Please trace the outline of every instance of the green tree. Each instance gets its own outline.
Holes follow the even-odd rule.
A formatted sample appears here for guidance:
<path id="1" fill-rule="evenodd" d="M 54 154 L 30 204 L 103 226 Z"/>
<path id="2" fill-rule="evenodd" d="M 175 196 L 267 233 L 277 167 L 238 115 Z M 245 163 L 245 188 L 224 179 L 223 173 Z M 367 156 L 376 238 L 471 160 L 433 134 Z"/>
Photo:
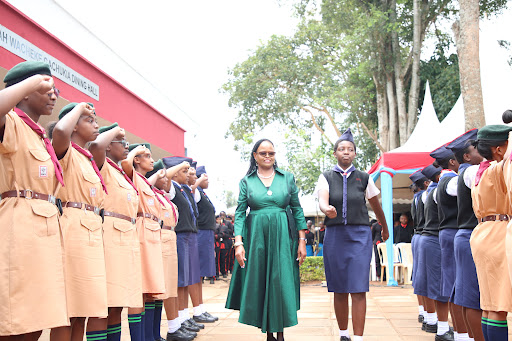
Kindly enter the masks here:
<path id="1" fill-rule="evenodd" d="M 230 190 L 226 190 L 222 192 L 222 196 L 223 200 L 226 205 L 227 208 L 229 208 L 237 205 L 237 202 L 238 198 L 234 192 Z"/>

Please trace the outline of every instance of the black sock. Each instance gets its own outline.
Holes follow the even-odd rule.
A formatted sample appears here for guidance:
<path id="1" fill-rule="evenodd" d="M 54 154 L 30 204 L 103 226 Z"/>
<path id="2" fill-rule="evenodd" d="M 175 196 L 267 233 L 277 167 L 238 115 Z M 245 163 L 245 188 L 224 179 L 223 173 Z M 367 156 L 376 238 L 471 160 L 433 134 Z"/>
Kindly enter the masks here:
<path id="1" fill-rule="evenodd" d="M 131 341 L 142 341 L 142 318 L 141 314 L 129 314 L 128 317 L 129 327 L 130 331 Z"/>
<path id="2" fill-rule="evenodd" d="M 107 341 L 120 341 L 121 337 L 121 323 L 113 325 L 108 325 L 107 330 Z"/>
<path id="3" fill-rule="evenodd" d="M 500 321 L 487 319 L 486 324 L 487 322 L 487 331 L 488 339 L 494 341 L 507 341 L 508 339 L 508 328 L 507 321 Z"/>
<path id="4" fill-rule="evenodd" d="M 161 321 L 162 315 L 163 301 L 159 300 L 154 302 L 155 306 L 154 312 L 153 331 L 154 340 L 158 340 L 161 339 L 160 328 L 161 330 Z"/>

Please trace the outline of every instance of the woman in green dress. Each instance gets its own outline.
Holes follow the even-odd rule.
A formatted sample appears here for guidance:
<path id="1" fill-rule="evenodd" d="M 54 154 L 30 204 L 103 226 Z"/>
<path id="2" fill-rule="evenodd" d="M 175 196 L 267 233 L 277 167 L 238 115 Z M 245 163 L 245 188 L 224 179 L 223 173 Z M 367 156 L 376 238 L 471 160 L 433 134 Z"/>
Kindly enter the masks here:
<path id="1" fill-rule="evenodd" d="M 300 307 L 300 297 L 299 266 L 306 258 L 306 244 L 305 231 L 307 227 L 298 196 L 298 190 L 293 175 L 277 168 L 274 146 L 268 139 L 262 139 L 255 143 L 252 151 L 250 167 L 248 173 L 240 182 L 240 191 L 235 218 L 235 253 L 236 261 L 225 308 L 240 310 L 239 322 L 257 327 L 267 334 L 267 340 L 276 340 L 273 333 L 277 332 L 277 340 L 284 340 L 283 329 L 297 324 L 297 311 Z M 251 212 L 246 216 L 247 206 Z"/>

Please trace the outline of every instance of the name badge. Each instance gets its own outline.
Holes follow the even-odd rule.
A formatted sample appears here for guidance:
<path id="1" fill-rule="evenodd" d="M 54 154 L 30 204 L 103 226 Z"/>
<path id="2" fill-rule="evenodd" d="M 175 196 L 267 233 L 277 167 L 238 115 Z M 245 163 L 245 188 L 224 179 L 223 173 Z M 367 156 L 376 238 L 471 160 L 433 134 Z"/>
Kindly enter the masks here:
<path id="1" fill-rule="evenodd" d="M 128 192 L 127 197 L 127 201 L 130 202 L 131 202 L 132 197 L 130 192 L 129 194 Z"/>
<path id="2" fill-rule="evenodd" d="M 47 178 L 48 176 L 48 167 L 45 165 L 40 165 L 39 168 L 39 177 L 42 178 Z"/>
<path id="3" fill-rule="evenodd" d="M 91 197 L 95 197 L 96 195 L 96 191 L 98 190 L 94 187 L 93 186 L 90 190 L 90 195 Z"/>
<path id="4" fill-rule="evenodd" d="M 154 206 L 154 199 L 153 198 L 149 198 L 148 201 L 148 205 L 150 206 Z"/>

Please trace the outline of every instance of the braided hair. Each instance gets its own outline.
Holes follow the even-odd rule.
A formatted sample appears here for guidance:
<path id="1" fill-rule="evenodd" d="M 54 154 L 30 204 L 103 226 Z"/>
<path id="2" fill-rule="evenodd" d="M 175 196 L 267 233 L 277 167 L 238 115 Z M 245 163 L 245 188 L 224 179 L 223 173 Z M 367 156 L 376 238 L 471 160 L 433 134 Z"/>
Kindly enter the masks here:
<path id="1" fill-rule="evenodd" d="M 247 175 L 251 174 L 253 172 L 257 169 L 257 164 L 254 155 L 258 149 L 261 144 L 262 143 L 266 141 L 273 145 L 274 147 L 274 144 L 268 139 L 263 138 L 257 141 L 254 145 L 251 152 L 250 157 L 250 165 L 247 173 L 245 174 Z M 276 162 L 274 162 L 273 167 L 275 169 L 278 167 Z"/>

